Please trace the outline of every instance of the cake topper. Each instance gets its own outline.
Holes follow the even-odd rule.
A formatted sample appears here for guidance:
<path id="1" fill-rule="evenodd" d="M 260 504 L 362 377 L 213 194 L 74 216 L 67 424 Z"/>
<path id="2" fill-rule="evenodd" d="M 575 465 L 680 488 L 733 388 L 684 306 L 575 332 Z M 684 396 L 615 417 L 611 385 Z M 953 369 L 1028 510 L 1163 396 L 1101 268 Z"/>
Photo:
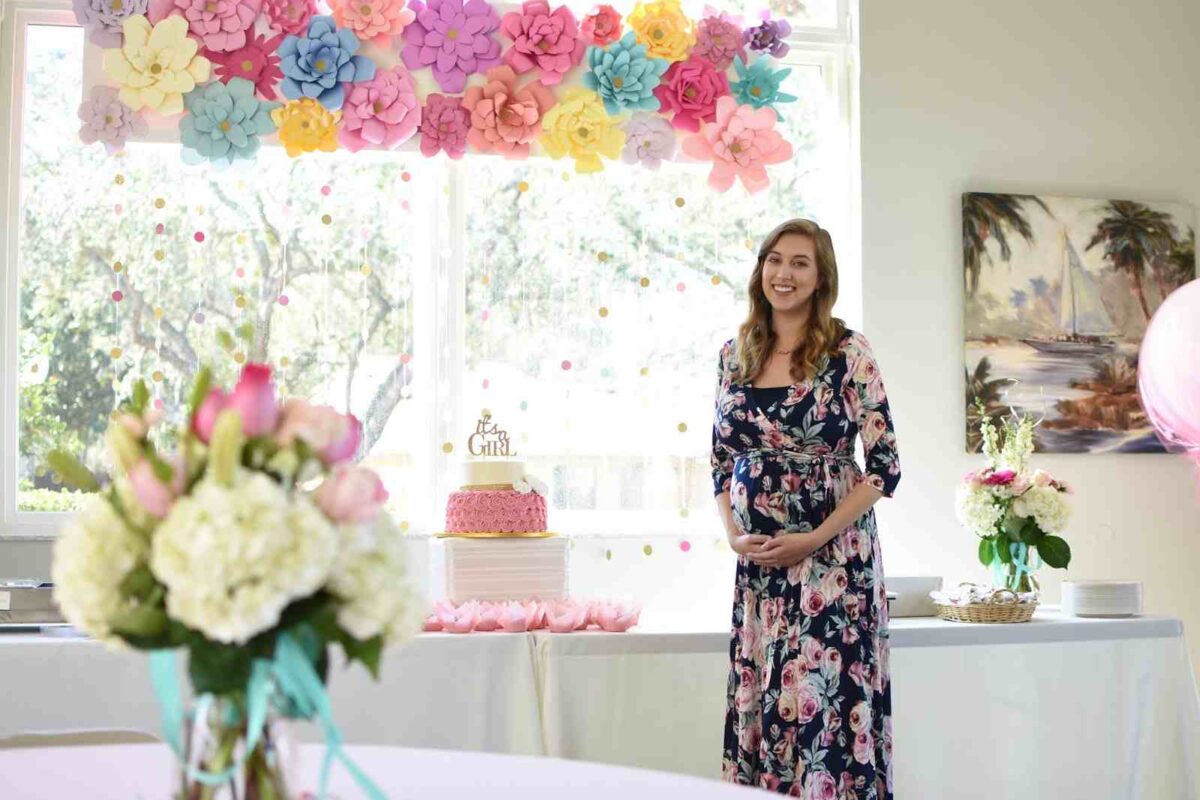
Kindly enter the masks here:
<path id="1" fill-rule="evenodd" d="M 475 433 L 468 438 L 468 452 L 473 456 L 497 456 L 510 458 L 516 455 L 516 451 L 510 451 L 510 445 L 508 432 L 499 428 L 497 423 L 491 422 L 491 413 L 485 409 L 478 421 Z"/>

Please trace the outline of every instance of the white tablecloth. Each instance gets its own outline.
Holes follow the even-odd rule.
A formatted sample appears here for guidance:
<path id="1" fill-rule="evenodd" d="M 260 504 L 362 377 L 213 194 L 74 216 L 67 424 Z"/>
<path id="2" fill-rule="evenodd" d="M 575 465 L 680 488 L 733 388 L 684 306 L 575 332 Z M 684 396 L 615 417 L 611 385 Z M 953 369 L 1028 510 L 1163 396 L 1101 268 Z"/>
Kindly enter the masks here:
<path id="1" fill-rule="evenodd" d="M 568 795 L 573 800 L 658 800 L 683 796 L 691 800 L 744 800 L 764 796 L 761 792 L 698 779 L 634 769 L 543 758 L 374 746 L 350 746 L 346 751 L 391 800 L 560 800 Z M 0 786 L 3 797 L 24 800 L 133 800 L 137 798 L 167 798 L 173 789 L 172 756 L 163 745 L 123 745 L 119 746 L 46 748 L 0 751 Z M 309 744 L 300 753 L 300 789 L 315 789 L 323 749 Z M 363 796 L 341 764 L 332 770 L 329 789 L 341 800 Z"/>
<path id="2" fill-rule="evenodd" d="M 931 619 L 893 619 L 891 631 L 896 797 L 926 800 L 980 796 L 1003 798 L 1075 797 L 1158 800 L 1200 797 L 1200 705 L 1180 622 L 1159 616 L 1114 621 L 1065 618 L 1044 607 L 1030 624 L 972 626 Z M 667 632 L 673 623 L 648 619 L 644 628 L 628 633 L 426 635 L 384 657 L 382 681 L 375 686 L 360 668 L 334 673 L 331 684 L 335 716 L 348 742 L 551 755 L 713 777 L 718 775 L 728 652 L 727 631 Z M 159 731 L 143 653 L 112 654 L 91 641 L 0 635 L 0 736 L 30 730 L 112 727 Z"/>

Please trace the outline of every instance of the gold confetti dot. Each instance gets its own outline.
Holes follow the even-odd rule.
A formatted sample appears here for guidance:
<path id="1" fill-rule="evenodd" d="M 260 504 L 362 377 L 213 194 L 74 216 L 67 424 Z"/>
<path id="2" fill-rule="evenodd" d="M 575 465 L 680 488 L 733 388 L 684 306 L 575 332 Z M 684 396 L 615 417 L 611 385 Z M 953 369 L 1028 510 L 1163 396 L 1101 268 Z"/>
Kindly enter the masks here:
<path id="1" fill-rule="evenodd" d="M 156 307 L 153 312 L 156 319 L 162 319 L 166 313 L 162 307 Z"/>
<path id="2" fill-rule="evenodd" d="M 753 251 L 754 249 L 754 244 L 751 239 L 747 238 L 744 243 L 747 249 Z"/>
<path id="3" fill-rule="evenodd" d="M 245 308 L 247 303 L 245 296 L 238 296 L 234 304 L 239 308 Z"/>
<path id="4" fill-rule="evenodd" d="M 363 276 L 368 276 L 372 273 L 372 268 L 367 264 L 363 264 L 360 270 Z"/>
<path id="5" fill-rule="evenodd" d="M 650 285 L 650 279 L 647 277 L 642 277 L 639 282 L 641 287 L 645 288 Z"/>
<path id="6" fill-rule="evenodd" d="M 561 176 L 563 181 L 569 181 L 570 179 L 570 173 L 566 171 L 564 171 Z"/>
<path id="7" fill-rule="evenodd" d="M 114 272 L 120 272 L 124 269 L 124 265 L 121 261 L 117 261 L 113 264 L 112 268 Z"/>
<path id="8" fill-rule="evenodd" d="M 597 259 L 601 262 L 607 262 L 609 258 L 609 254 L 604 251 L 599 251 L 597 254 Z"/>
<path id="9" fill-rule="evenodd" d="M 490 276 L 486 275 L 484 275 L 481 279 L 482 284 L 486 286 L 490 284 Z"/>
<path id="10" fill-rule="evenodd" d="M 164 377 L 163 372 L 159 370 L 155 370 L 152 374 L 152 378 L 154 382 L 159 382 L 163 381 Z"/>
<path id="11" fill-rule="evenodd" d="M 680 422 L 677 427 L 679 432 L 683 433 L 687 431 L 687 424 L 684 422 Z"/>
<path id="12" fill-rule="evenodd" d="M 121 357 L 123 350 L 119 347 L 115 347 L 110 350 L 110 356 L 115 359 Z"/>
<path id="13" fill-rule="evenodd" d="M 245 245 L 247 241 L 245 234 L 238 234 L 236 238 L 237 244 L 241 245 Z"/>
<path id="14" fill-rule="evenodd" d="M 40 365 L 36 364 L 33 364 L 30 369 L 31 373 L 36 374 L 40 371 Z"/>
<path id="15" fill-rule="evenodd" d="M 196 206 L 194 210 L 197 215 L 202 215 L 204 212 L 204 207 L 202 206 Z"/>
<path id="16" fill-rule="evenodd" d="M 518 184 L 518 190 L 523 193 L 529 191 L 529 183 L 525 181 L 520 181 Z"/>
<path id="17" fill-rule="evenodd" d="M 674 202 L 676 206 L 682 208 L 685 204 L 686 200 L 682 197 L 676 197 Z"/>
<path id="18" fill-rule="evenodd" d="M 154 258 L 159 261 L 164 260 L 165 256 L 165 252 L 162 250 L 156 250 L 154 253 Z"/>
<path id="19" fill-rule="evenodd" d="M 241 364 L 245 362 L 246 358 L 245 354 L 241 352 L 236 352 L 233 357 L 236 363 Z"/>
<path id="20" fill-rule="evenodd" d="M 643 367 L 640 369 L 640 373 L 642 377 L 648 376 L 649 372 L 649 367 Z"/>
<path id="21" fill-rule="evenodd" d="M 678 511 L 681 518 L 686 518 L 689 514 L 688 508 L 682 508 Z"/>
<path id="22" fill-rule="evenodd" d="M 125 176 L 122 174 L 117 174 L 114 179 L 114 183 L 118 185 L 123 185 L 125 182 Z"/>
<path id="23" fill-rule="evenodd" d="M 606 549 L 605 552 L 605 559 L 607 560 L 611 560 L 613 555 L 611 549 Z"/>
<path id="24" fill-rule="evenodd" d="M 155 199 L 154 204 L 155 208 L 159 209 L 163 209 L 166 203 L 164 198 L 159 197 Z"/>
<path id="25" fill-rule="evenodd" d="M 409 522 L 406 520 L 402 520 L 399 524 L 399 528 L 401 532 L 407 532 L 409 529 Z"/>
<path id="26" fill-rule="evenodd" d="M 711 277 L 711 281 L 712 285 L 716 286 L 721 284 L 721 278 L 715 275 Z"/>
<path id="27" fill-rule="evenodd" d="M 604 318 L 609 315 L 609 311 L 607 307 L 600 307 L 598 312 L 600 317 Z"/>
<path id="28" fill-rule="evenodd" d="M 321 218 L 322 224 L 329 225 L 332 221 L 332 217 L 328 214 L 324 214 Z"/>
<path id="29" fill-rule="evenodd" d="M 443 453 L 448 454 L 453 452 L 454 447 L 451 442 L 445 442 L 442 446 Z"/>
<path id="30" fill-rule="evenodd" d="M 643 552 L 646 556 L 650 556 L 654 550 L 650 544 L 646 544 L 643 548 Z"/>

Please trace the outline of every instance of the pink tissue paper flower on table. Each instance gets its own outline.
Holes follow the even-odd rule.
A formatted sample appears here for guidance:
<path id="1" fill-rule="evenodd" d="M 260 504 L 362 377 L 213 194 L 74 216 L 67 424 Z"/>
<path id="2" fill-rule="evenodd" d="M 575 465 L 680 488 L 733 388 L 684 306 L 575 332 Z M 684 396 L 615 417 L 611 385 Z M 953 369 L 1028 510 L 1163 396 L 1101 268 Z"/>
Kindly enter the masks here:
<path id="1" fill-rule="evenodd" d="M 430 0 L 426 3 L 413 0 L 412 6 L 417 18 L 404 29 L 405 44 L 401 54 L 405 65 L 414 71 L 426 67 L 432 67 L 434 78 L 445 92 L 461 92 L 469 75 L 489 69 L 499 64 L 501 53 L 500 44 L 491 37 L 500 25 L 500 18 L 492 7 L 484 0 Z"/>
<path id="2" fill-rule="evenodd" d="M 444 630 L 453 633 L 469 633 L 473 631 L 477 622 L 479 613 L 479 604 L 474 601 L 470 601 L 457 608 L 451 609 L 448 614 L 441 618 Z"/>
<path id="3" fill-rule="evenodd" d="M 425 106 L 422 110 L 420 126 L 421 139 L 420 148 L 423 156 L 432 157 L 442 150 L 452 159 L 459 159 L 465 154 L 467 139 L 471 124 L 470 112 L 464 108 L 460 98 L 431 93 L 426 98 Z"/>
<path id="4" fill-rule="evenodd" d="M 407 69 L 401 65 L 390 69 L 377 72 L 374 78 L 367 82 L 352 84 L 342 108 L 342 122 L 339 129 L 339 141 L 353 153 L 368 147 L 388 150 L 393 149 L 409 139 L 418 131 L 421 117 L 421 107 L 415 84 Z"/>
<path id="5" fill-rule="evenodd" d="M 530 144 L 540 136 L 542 116 L 556 103 L 553 94 L 540 81 L 530 81 L 520 88 L 515 87 L 517 79 L 512 67 L 502 66 L 488 71 L 486 85 L 468 87 L 461 105 L 471 113 L 467 142 L 480 152 L 496 151 L 508 158 L 526 158 L 530 152 Z"/>
<path id="6" fill-rule="evenodd" d="M 300 35 L 306 32 L 311 17 L 317 14 L 318 10 L 315 0 L 263 0 L 263 13 L 272 29 L 290 35 Z"/>
<path id="7" fill-rule="evenodd" d="M 216 77 L 227 84 L 236 76 L 253 82 L 257 95 L 268 100 L 276 100 L 278 96 L 275 87 L 283 76 L 280 66 L 280 58 L 276 52 L 284 37 L 282 33 L 267 40 L 262 34 L 252 34 L 243 47 L 227 52 L 205 51 L 204 55 L 211 61 L 215 68 Z"/>
<path id="8" fill-rule="evenodd" d="M 683 142 L 683 152 L 691 158 L 712 162 L 708 184 L 719 191 L 727 191 L 738 178 L 750 194 L 759 191 L 770 185 L 765 166 L 786 161 L 792 157 L 792 146 L 774 129 L 778 118 L 770 108 L 755 109 L 750 106 L 739 106 L 733 98 L 727 96 L 718 99 L 715 122 L 705 126 L 700 133 L 687 137 Z"/>
<path id="9" fill-rule="evenodd" d="M 171 13 L 180 13 L 189 22 L 189 34 L 200 42 L 205 49 L 216 52 L 225 52 L 239 49 L 246 44 L 248 32 L 252 34 L 254 23 L 261 10 L 262 0 L 173 0 L 174 9 Z M 160 0 L 154 0 L 150 6 L 160 15 L 168 5 Z"/>
<path id="10" fill-rule="evenodd" d="M 628 606 L 614 601 L 599 601 L 592 605 L 591 614 L 592 621 L 606 632 L 624 632 L 637 625 L 640 615 L 640 607 L 635 605 Z"/>
<path id="11" fill-rule="evenodd" d="M 549 3 L 544 0 L 525 0 L 520 12 L 508 12 L 502 19 L 501 32 L 514 42 L 504 53 L 504 62 L 519 74 L 537 69 L 540 81 L 547 86 L 558 84 L 569 70 L 580 63 L 588 44 L 580 35 L 579 25 L 571 11 L 565 6 L 560 6 L 551 13 Z"/>
<path id="12" fill-rule="evenodd" d="M 412 9 L 405 7 L 405 0 L 330 0 L 330 5 L 337 27 L 350 29 L 363 43 L 370 42 L 380 47 L 389 47 L 393 38 L 402 34 L 404 30 L 415 18 L 416 14 Z"/>
<path id="13" fill-rule="evenodd" d="M 365 523 L 374 521 L 389 495 L 378 475 L 374 471 L 364 467 L 341 465 L 335 469 L 315 491 L 314 498 L 319 508 L 334 522 Z"/>
<path id="14" fill-rule="evenodd" d="M 620 38 L 622 17 L 611 5 L 600 5 L 583 19 L 580 26 L 580 35 L 587 44 L 603 47 L 616 41 Z"/>

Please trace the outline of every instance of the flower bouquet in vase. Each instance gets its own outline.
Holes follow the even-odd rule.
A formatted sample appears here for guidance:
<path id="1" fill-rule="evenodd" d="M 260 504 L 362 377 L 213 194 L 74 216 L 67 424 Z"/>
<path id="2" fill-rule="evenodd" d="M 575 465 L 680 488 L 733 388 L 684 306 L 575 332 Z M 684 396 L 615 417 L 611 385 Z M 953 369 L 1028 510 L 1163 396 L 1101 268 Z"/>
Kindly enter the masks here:
<path id="1" fill-rule="evenodd" d="M 966 474 L 958 487 L 956 498 L 957 515 L 960 522 L 979 537 L 978 555 L 981 562 L 992 569 L 994 585 L 1019 594 L 1039 591 L 1035 572 L 1043 563 L 1054 568 L 1067 568 L 1071 557 L 1069 544 L 1060 536 L 1070 517 L 1070 507 L 1066 499 L 1070 487 L 1041 470 L 1029 470 L 1028 461 L 1033 451 L 1033 432 L 1036 424 L 1029 415 L 1012 414 L 997 427 L 981 407 L 980 431 L 987 467 Z"/>
<path id="2" fill-rule="evenodd" d="M 327 744 L 321 791 L 332 759 L 342 760 L 371 799 L 384 796 L 341 750 L 325 688 L 332 646 L 377 675 L 384 646 L 402 640 L 420 626 L 420 608 L 405 576 L 401 532 L 381 507 L 388 496 L 375 472 L 352 463 L 361 441 L 361 426 L 353 416 L 297 399 L 279 403 L 268 366 L 248 363 L 230 392 L 212 386 L 208 369 L 199 371 L 182 427 L 170 435 L 142 380 L 114 413 L 106 434 L 113 476 L 106 486 L 67 453 L 52 452 L 49 465 L 65 482 L 96 494 L 55 543 L 52 570 L 56 599 L 68 621 L 106 644 L 150 651 L 154 689 L 159 698 L 166 739 L 182 762 L 179 797 L 192 800 L 222 797 L 269 800 L 289 798 L 286 750 L 277 739 L 281 720 L 314 718 L 324 730 Z M 185 653 L 193 703 L 187 711 L 174 657 Z"/>

